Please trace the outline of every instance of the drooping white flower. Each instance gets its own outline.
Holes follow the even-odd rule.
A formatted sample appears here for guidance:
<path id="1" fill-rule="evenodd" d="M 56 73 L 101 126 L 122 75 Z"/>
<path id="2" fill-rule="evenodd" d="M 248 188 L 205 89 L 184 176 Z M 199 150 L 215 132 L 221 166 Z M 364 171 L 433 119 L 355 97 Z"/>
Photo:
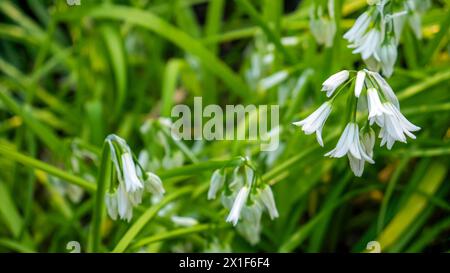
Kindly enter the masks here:
<path id="1" fill-rule="evenodd" d="M 229 214 L 226 220 L 228 222 L 230 222 L 234 224 L 232 225 L 236 225 L 240 217 L 241 211 L 247 200 L 249 193 L 249 189 L 247 186 L 243 186 L 240 190 L 235 199 L 233 205 Z"/>
<path id="2" fill-rule="evenodd" d="M 122 184 L 119 184 L 118 188 L 117 189 L 117 203 L 118 213 L 120 218 L 129 222 L 131 220 L 133 212 L 133 205 L 131 200 L 130 199 L 126 190 Z"/>
<path id="3" fill-rule="evenodd" d="M 393 114 L 387 114 L 385 113 L 381 119 L 377 119 L 377 123 L 381 128 L 380 132 L 379 137 L 382 138 L 381 145 L 387 144 L 387 148 L 391 149 L 395 141 L 398 141 L 406 143 L 406 135 L 415 140 L 416 136 L 410 132 L 412 132 L 420 130 L 420 127 L 416 126 L 406 119 L 400 111 L 393 104 L 389 102 L 382 103 L 386 109 Z"/>
<path id="4" fill-rule="evenodd" d="M 121 159 L 123 172 L 123 177 L 125 184 L 125 188 L 127 192 L 134 192 L 142 188 L 143 188 L 143 186 L 141 182 L 136 173 L 136 167 L 132 157 L 130 153 L 126 152 L 121 155 Z"/>
<path id="5" fill-rule="evenodd" d="M 369 131 L 367 132 L 362 133 L 361 141 L 364 152 L 371 158 L 373 157 L 373 149 L 375 142 L 375 133 L 372 128 L 369 128 Z M 351 169 L 355 175 L 355 176 L 361 177 L 364 170 L 364 166 L 366 161 L 365 159 L 358 159 L 354 157 L 351 153 L 348 153 L 348 156 Z M 375 163 L 373 162 L 368 162 L 371 163 Z"/>
<path id="6" fill-rule="evenodd" d="M 304 133 L 308 135 L 316 132 L 316 138 L 319 144 L 323 147 L 323 142 L 321 134 L 324 125 L 327 119 L 331 112 L 332 106 L 331 108 L 331 103 L 327 101 L 327 102 L 323 103 L 319 108 L 307 117 L 300 121 L 292 123 L 297 126 L 301 126 Z"/>
<path id="7" fill-rule="evenodd" d="M 345 70 L 339 72 L 334 74 L 327 79 L 323 82 L 321 91 L 325 91 L 328 98 L 329 97 L 330 97 L 339 86 L 345 82 L 346 82 L 349 77 L 349 71 Z"/>
<path id="8" fill-rule="evenodd" d="M 422 25 L 421 21 L 421 17 L 419 13 L 415 12 L 412 12 L 408 18 L 408 21 L 409 25 L 413 31 L 417 39 L 422 39 L 422 30 L 421 25 Z"/>
<path id="9" fill-rule="evenodd" d="M 343 37 L 352 43 L 361 40 L 369 25 L 371 20 L 370 16 L 368 12 L 364 12 L 357 18 L 353 26 L 345 33 Z"/>
<path id="10" fill-rule="evenodd" d="M 363 88 L 366 75 L 366 74 L 363 70 L 357 72 L 357 74 L 355 84 L 355 90 L 354 88 L 355 95 L 358 99 L 360 95 Z"/>
<path id="11" fill-rule="evenodd" d="M 224 183 L 225 179 L 225 177 L 222 170 L 218 169 L 219 170 L 214 171 L 210 181 L 210 186 L 208 191 L 208 195 L 207 199 L 210 200 L 215 199 L 216 197 L 217 192 L 221 189 Z"/>
<path id="12" fill-rule="evenodd" d="M 268 212 L 271 219 L 277 218 L 279 215 L 275 202 L 272 190 L 271 190 L 270 186 L 267 185 L 263 187 L 265 188 L 259 190 L 259 197 L 263 205 L 264 205 Z"/>
<path id="13" fill-rule="evenodd" d="M 160 177 L 155 174 L 151 172 L 146 172 L 147 178 L 144 182 L 144 186 L 147 191 L 150 192 L 156 196 L 156 197 L 161 198 L 165 194 L 165 190 L 164 188 L 161 180 Z"/>
<path id="14" fill-rule="evenodd" d="M 221 195 L 221 204 L 226 208 L 230 210 L 231 210 L 232 207 L 235 199 L 236 194 L 227 194 L 224 190 Z"/>
<path id="15" fill-rule="evenodd" d="M 321 5 L 312 4 L 313 5 L 310 11 L 310 29 L 313 36 L 318 43 L 318 44 L 322 44 L 327 47 L 331 47 L 336 33 L 336 26 L 334 16 L 334 0 L 328 0 L 327 10 L 327 14 L 324 14 L 324 9 L 326 8 Z"/>
<path id="16" fill-rule="evenodd" d="M 362 136 L 361 141 L 363 145 L 363 147 L 369 157 L 373 158 L 373 150 L 375 143 L 375 133 L 373 129 L 371 128 L 369 128 L 368 132 L 366 132 L 362 133 Z"/>
<path id="17" fill-rule="evenodd" d="M 263 210 L 263 207 L 257 202 L 253 202 L 253 203 L 249 205 L 247 204 L 243 206 L 241 213 L 241 219 L 244 221 L 252 223 L 260 223 L 261 218 Z"/>
<path id="18" fill-rule="evenodd" d="M 402 32 L 405 24 L 406 18 L 405 14 L 403 12 L 401 13 L 396 13 L 392 14 L 391 19 L 392 17 L 393 28 L 395 40 L 396 44 L 398 45 L 400 41 L 401 35 Z"/>
<path id="19" fill-rule="evenodd" d="M 138 190 L 134 192 L 128 192 L 128 197 L 133 207 L 136 206 L 138 206 L 142 201 L 143 190 Z"/>
<path id="20" fill-rule="evenodd" d="M 255 175 L 254 170 L 248 166 L 244 166 L 245 177 L 247 185 L 250 186 L 251 186 L 254 181 Z"/>
<path id="21" fill-rule="evenodd" d="M 248 156 L 246 157 L 241 157 L 237 166 L 235 166 L 230 177 L 226 177 L 227 182 L 223 188 L 225 189 L 221 192 L 221 202 L 223 206 L 229 210 L 229 212 L 226 218 L 226 222 L 232 223 L 237 229 L 239 233 L 251 243 L 254 244 L 259 241 L 261 226 L 260 222 L 262 213 L 266 210 L 272 220 L 278 216 L 278 212 L 275 203 L 273 194 L 269 186 L 265 184 L 262 187 L 255 183 L 260 181 L 258 175 L 255 171 L 255 167 Z M 211 186 L 216 189 L 216 185 L 224 184 L 225 177 L 224 174 L 226 168 L 230 168 L 232 166 L 225 166 L 224 168 L 215 171 L 211 179 Z M 215 196 L 218 190 L 213 190 Z"/>
<path id="22" fill-rule="evenodd" d="M 386 81 L 379 73 L 365 70 L 375 81 L 378 85 L 380 88 L 379 90 L 383 93 L 387 100 L 389 100 L 393 105 L 399 109 L 400 108 L 398 99 L 393 91 L 391 87 Z"/>
<path id="23" fill-rule="evenodd" d="M 374 55 L 378 48 L 381 43 L 381 33 L 377 28 L 373 28 L 364 35 L 361 39 L 356 41 L 348 47 L 352 48 L 356 48 L 351 52 L 355 54 L 360 53 L 362 58 L 364 59 L 368 59 L 370 57 Z"/>
<path id="24" fill-rule="evenodd" d="M 365 151 L 360 141 L 359 133 L 359 129 L 357 124 L 353 122 L 349 122 L 345 128 L 335 148 L 324 155 L 336 158 L 340 158 L 349 153 L 355 158 L 360 160 L 363 159 L 369 163 L 373 163 L 372 159 Z"/>
<path id="25" fill-rule="evenodd" d="M 245 205 L 242 209 L 242 219 L 237 226 L 237 231 L 253 245 L 259 242 L 260 238 L 261 228 L 261 224 L 262 208 L 259 203 L 256 202 L 250 205 Z"/>
<path id="26" fill-rule="evenodd" d="M 350 154 L 348 154 L 349 164 L 351 169 L 355 176 L 360 177 L 362 176 L 364 170 L 365 160 L 361 159 L 357 159 Z"/>
<path id="27" fill-rule="evenodd" d="M 381 102 L 379 97 L 378 95 L 378 91 L 374 88 L 372 87 L 367 90 L 368 106 L 369 113 L 368 117 L 371 121 L 371 125 L 372 123 L 373 125 L 374 117 L 383 115 L 383 113 L 390 114 L 385 108 Z"/>
<path id="28" fill-rule="evenodd" d="M 386 128 L 383 127 L 380 129 L 379 136 L 377 137 L 381 138 L 380 147 L 386 145 L 389 150 L 391 149 L 396 140 L 396 139 L 391 136 L 386 129 Z"/>
<path id="29" fill-rule="evenodd" d="M 407 0 L 405 4 L 406 7 L 408 7 L 409 14 L 408 15 L 408 22 L 411 28 L 418 39 L 422 39 L 421 18 L 421 14 L 422 14 L 431 7 L 431 1 L 429 0 Z"/>
<path id="30" fill-rule="evenodd" d="M 326 47 L 331 47 L 333 44 L 334 37 L 336 32 L 336 26 L 335 22 L 333 18 L 320 17 L 318 18 L 311 18 L 310 21 L 310 30 L 318 44 L 322 44 Z"/>
<path id="31" fill-rule="evenodd" d="M 381 65 L 382 71 L 384 76 L 389 77 L 392 75 L 397 57 L 397 47 L 394 36 L 387 41 L 383 42 L 377 53 L 377 56 Z"/>
<path id="32" fill-rule="evenodd" d="M 109 215 L 111 219 L 116 220 L 118 215 L 118 211 L 117 194 L 113 193 L 106 193 L 105 197 L 105 201 L 108 215 Z"/>

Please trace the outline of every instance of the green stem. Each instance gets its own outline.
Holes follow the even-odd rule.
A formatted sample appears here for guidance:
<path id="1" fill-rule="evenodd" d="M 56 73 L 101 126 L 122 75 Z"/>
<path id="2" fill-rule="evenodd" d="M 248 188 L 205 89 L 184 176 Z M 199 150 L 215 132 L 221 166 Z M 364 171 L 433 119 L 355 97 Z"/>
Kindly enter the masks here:
<path id="1" fill-rule="evenodd" d="M 195 164 L 185 166 L 160 172 L 158 175 L 161 179 L 174 177 L 177 176 L 187 176 L 198 175 L 199 172 L 221 168 L 226 167 L 239 166 L 242 162 L 242 157 L 229 160 L 215 161 L 203 162 Z"/>
<path id="2" fill-rule="evenodd" d="M 143 238 L 138 241 L 132 245 L 133 248 L 137 248 L 154 243 L 159 241 L 171 239 L 190 234 L 197 233 L 208 230 L 220 229 L 225 228 L 230 226 L 226 224 L 219 225 L 213 224 L 200 224 L 190 227 L 185 227 L 168 231 L 163 233 Z"/>
<path id="3" fill-rule="evenodd" d="M 101 245 L 101 227 L 104 219 L 105 201 L 104 202 L 106 191 L 109 185 L 109 175 L 111 168 L 110 154 L 109 145 L 104 141 L 103 147 L 100 167 L 98 177 L 97 186 L 97 190 L 95 196 L 95 204 L 93 208 L 93 214 L 91 235 L 89 244 L 88 244 L 93 253 L 98 252 Z"/>

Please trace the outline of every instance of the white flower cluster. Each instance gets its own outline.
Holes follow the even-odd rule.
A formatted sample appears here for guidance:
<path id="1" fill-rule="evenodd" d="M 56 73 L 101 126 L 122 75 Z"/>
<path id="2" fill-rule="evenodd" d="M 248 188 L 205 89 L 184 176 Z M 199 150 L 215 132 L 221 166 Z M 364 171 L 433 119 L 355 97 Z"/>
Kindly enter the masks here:
<path id="1" fill-rule="evenodd" d="M 344 34 L 344 38 L 350 43 L 349 47 L 354 49 L 353 51 L 354 55 L 359 53 L 370 70 L 377 71 L 381 69 L 384 76 L 389 77 L 392 75 L 394 66 L 397 58 L 397 48 L 406 19 L 417 37 L 421 39 L 421 23 L 420 14 L 426 10 L 429 5 L 429 1 L 415 0 L 396 1 L 384 0 L 373 1 L 368 1 L 371 6 L 357 18 L 353 26 Z"/>
<path id="2" fill-rule="evenodd" d="M 109 192 L 105 195 L 105 200 L 108 214 L 114 221 L 118 218 L 131 221 L 133 213 L 133 208 L 141 203 L 144 191 L 148 191 L 158 197 L 162 197 L 165 192 L 161 180 L 156 174 L 149 172 L 145 172 L 140 165 L 135 159 L 130 149 L 125 140 L 115 135 L 109 135 L 105 140 L 109 146 L 111 156 L 118 182 L 113 180 L 110 185 Z"/>
<path id="3" fill-rule="evenodd" d="M 228 180 L 226 167 L 215 171 L 211 177 L 210 186 L 208 193 L 208 200 L 215 199 L 218 192 L 222 189 L 221 200 L 223 205 L 230 211 L 225 221 L 232 223 L 237 229 L 250 243 L 255 244 L 259 241 L 261 229 L 261 215 L 266 210 L 272 220 L 279 216 L 272 191 L 269 185 L 263 183 L 257 179 L 253 167 L 249 164 L 248 159 L 242 159 L 241 163 L 232 170 Z M 244 174 L 240 174 L 241 169 L 244 169 Z"/>
<path id="4" fill-rule="evenodd" d="M 325 47 L 331 47 L 336 33 L 336 27 L 334 11 L 334 0 L 328 0 L 326 4 L 319 2 L 314 1 L 311 7 L 310 12 L 310 30 L 318 44 L 325 45 Z"/>
<path id="5" fill-rule="evenodd" d="M 421 129 L 414 125 L 406 119 L 400 111 L 399 102 L 391 87 L 379 73 L 366 70 L 356 71 L 349 71 L 345 70 L 337 73 L 328 78 L 323 84 L 322 91 L 327 92 L 328 97 L 333 96 L 330 100 L 324 103 L 315 111 L 306 118 L 293 124 L 301 127 L 305 134 L 309 134 L 316 133 L 316 137 L 319 144 L 323 147 L 322 133 L 322 129 L 326 121 L 332 110 L 334 100 L 340 95 L 345 94 L 342 92 L 349 83 L 353 83 L 353 92 L 349 93 L 351 103 L 347 120 L 348 122 L 335 148 L 324 155 L 330 157 L 339 158 L 347 155 L 349 159 L 351 168 L 356 176 L 361 176 L 363 172 L 365 162 L 374 163 L 373 158 L 373 149 L 375 142 L 375 133 L 371 126 L 375 123 L 381 128 L 378 135 L 381 140 L 381 146 L 386 145 L 388 149 L 391 149 L 395 141 L 406 142 L 406 136 L 415 139 L 413 132 Z M 365 123 L 360 130 L 358 123 L 357 116 L 358 110 L 366 112 Z"/>

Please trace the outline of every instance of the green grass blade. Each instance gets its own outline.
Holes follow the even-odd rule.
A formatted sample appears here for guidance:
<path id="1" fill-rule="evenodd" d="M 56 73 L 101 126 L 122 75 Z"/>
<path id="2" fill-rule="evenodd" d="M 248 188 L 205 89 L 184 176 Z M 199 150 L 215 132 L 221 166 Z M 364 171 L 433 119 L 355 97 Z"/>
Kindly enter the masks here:
<path id="1" fill-rule="evenodd" d="M 162 90 L 162 104 L 161 115 L 166 117 L 170 117 L 172 107 L 174 103 L 174 98 L 175 90 L 177 86 L 177 82 L 180 71 L 184 63 L 182 60 L 176 59 L 172 59 L 166 65 L 164 74 Z"/>
<path id="2" fill-rule="evenodd" d="M 101 28 L 101 33 L 105 43 L 114 75 L 116 94 L 115 98 L 116 106 L 116 114 L 119 114 L 121 112 L 126 96 L 126 90 L 128 83 L 128 77 L 126 59 L 127 61 L 126 53 L 124 47 L 123 40 L 118 30 L 114 26 L 110 25 L 103 25 Z"/>
<path id="3" fill-rule="evenodd" d="M 388 251 L 390 246 L 397 240 L 427 205 L 428 201 L 425 197 L 414 193 L 394 217 L 378 237 L 377 241 L 380 243 L 383 252 Z M 429 168 L 427 169 L 426 173 L 420 182 L 419 181 L 418 189 L 430 195 L 434 194 L 443 181 L 445 181 L 445 176 L 447 172 L 447 167 L 438 161 L 433 161 Z"/>
<path id="4" fill-rule="evenodd" d="M 169 203 L 183 195 L 190 193 L 192 189 L 190 188 L 183 188 L 173 192 L 165 197 L 161 202 L 152 206 L 143 213 L 131 226 L 115 247 L 112 252 L 119 253 L 124 252 L 126 249 L 144 227 L 146 225 L 156 216 L 159 210 Z"/>
<path id="5" fill-rule="evenodd" d="M 23 225 L 23 221 L 16 207 L 9 191 L 4 183 L 0 181 L 0 199 L 2 203 L 0 207 L 0 215 L 3 221 L 2 221 L 8 229 L 14 238 L 18 237 L 21 231 Z"/>
<path id="6" fill-rule="evenodd" d="M 93 192 L 96 190 L 96 186 L 93 184 L 79 177 L 73 175 L 57 168 L 48 164 L 25 155 L 13 150 L 2 143 L 0 143 L 0 154 L 12 160 L 22 164 L 29 167 L 35 168 L 66 181 L 73 184 L 81 187 L 88 191 Z"/>
<path id="7" fill-rule="evenodd" d="M 250 90 L 240 77 L 233 72 L 230 68 L 209 51 L 199 42 L 184 32 L 173 26 L 157 16 L 150 12 L 123 6 L 114 6 L 104 5 L 106 6 L 97 7 L 87 11 L 84 15 L 102 19 L 111 19 L 120 20 L 143 27 L 157 34 L 170 41 L 184 50 L 198 57 L 202 62 L 205 67 L 218 77 L 222 79 L 224 84 L 228 86 L 236 95 L 245 98 L 250 94 Z"/>

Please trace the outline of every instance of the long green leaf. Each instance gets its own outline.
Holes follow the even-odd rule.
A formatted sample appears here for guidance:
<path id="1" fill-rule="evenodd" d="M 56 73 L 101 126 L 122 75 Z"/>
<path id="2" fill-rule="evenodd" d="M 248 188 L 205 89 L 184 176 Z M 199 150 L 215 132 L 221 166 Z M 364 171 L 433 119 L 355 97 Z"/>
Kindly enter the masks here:
<path id="1" fill-rule="evenodd" d="M 143 27 L 153 32 L 170 41 L 177 46 L 199 58 L 204 66 L 219 78 L 223 79 L 223 83 L 229 87 L 235 94 L 245 98 L 250 94 L 250 90 L 240 77 L 233 72 L 229 67 L 208 50 L 199 42 L 184 32 L 173 26 L 151 12 L 123 6 L 111 5 L 104 5 L 86 11 L 84 15 L 100 19 L 111 19 L 120 20 Z M 71 14 L 64 14 L 69 18 Z M 63 16 L 59 16 L 63 20 Z"/>
<path id="2" fill-rule="evenodd" d="M 418 194 L 413 194 L 378 237 L 377 241 L 380 243 L 383 252 L 389 250 L 389 248 L 403 233 L 428 204 L 427 198 Z M 447 172 L 446 166 L 441 162 L 437 161 L 433 161 L 421 181 L 419 182 L 418 189 L 423 192 L 431 195 L 434 194 L 443 181 Z"/>

